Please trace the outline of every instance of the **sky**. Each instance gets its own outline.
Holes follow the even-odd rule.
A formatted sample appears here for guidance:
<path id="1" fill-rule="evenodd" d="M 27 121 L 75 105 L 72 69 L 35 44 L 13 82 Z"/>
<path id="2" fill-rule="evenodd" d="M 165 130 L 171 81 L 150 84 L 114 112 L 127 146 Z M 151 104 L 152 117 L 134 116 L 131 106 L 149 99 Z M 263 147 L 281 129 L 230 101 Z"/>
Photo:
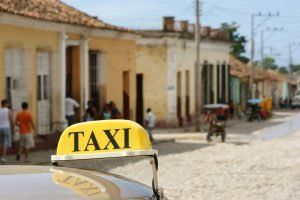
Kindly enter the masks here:
<path id="1" fill-rule="evenodd" d="M 220 24 L 224 22 L 230 23 L 235 22 L 239 25 L 238 33 L 246 37 L 249 41 L 251 37 L 251 15 L 254 14 L 254 26 L 255 38 L 254 36 L 255 49 L 254 60 L 260 61 L 261 57 L 261 33 L 263 30 L 264 52 L 264 56 L 269 56 L 273 57 L 278 65 L 283 66 L 288 66 L 291 57 L 292 64 L 300 64 L 300 0 L 204 0 L 200 0 L 201 4 L 201 25 L 216 28 L 220 27 Z M 176 20 L 187 20 L 191 23 L 195 23 L 195 0 L 61 0 L 64 2 L 78 9 L 109 23 L 125 27 L 137 29 L 160 29 L 162 26 L 162 16 L 174 16 Z M 250 42 L 246 46 L 247 51 L 245 56 L 250 57 Z M 289 44 L 291 47 L 291 55 L 289 52 Z"/>

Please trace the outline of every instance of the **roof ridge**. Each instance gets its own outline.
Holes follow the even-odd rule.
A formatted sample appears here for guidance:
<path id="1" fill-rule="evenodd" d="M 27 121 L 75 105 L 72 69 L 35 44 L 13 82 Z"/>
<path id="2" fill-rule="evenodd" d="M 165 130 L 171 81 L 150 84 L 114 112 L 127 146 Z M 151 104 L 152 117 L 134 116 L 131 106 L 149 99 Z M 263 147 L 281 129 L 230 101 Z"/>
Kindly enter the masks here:
<path id="1" fill-rule="evenodd" d="M 25 17 L 27 17 L 40 20 L 56 22 L 57 23 L 64 23 L 83 26 L 89 27 L 96 28 L 106 29 L 119 31 L 134 32 L 134 31 L 129 29 L 107 23 L 102 20 L 92 16 L 87 13 L 65 3 L 60 0 L 0 0 L 0 12 L 4 12 Z"/>

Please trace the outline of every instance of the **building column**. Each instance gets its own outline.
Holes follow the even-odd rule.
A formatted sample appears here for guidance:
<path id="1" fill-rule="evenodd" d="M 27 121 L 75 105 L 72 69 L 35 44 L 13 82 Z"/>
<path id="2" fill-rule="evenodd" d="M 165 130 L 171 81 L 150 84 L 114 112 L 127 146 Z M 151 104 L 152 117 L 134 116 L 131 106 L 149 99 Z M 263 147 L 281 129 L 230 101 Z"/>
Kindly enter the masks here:
<path id="1" fill-rule="evenodd" d="M 229 76 L 228 71 L 229 73 L 229 68 L 227 64 L 226 63 L 224 64 L 225 70 L 225 77 L 224 75 L 225 79 L 225 103 L 229 101 Z"/>
<path id="2" fill-rule="evenodd" d="M 217 74 L 218 76 L 218 72 L 217 68 L 218 66 L 219 65 L 215 64 L 213 66 L 213 84 L 214 98 L 214 102 L 212 103 L 217 103 L 218 91 L 218 79 Z"/>
<path id="3" fill-rule="evenodd" d="M 66 44 L 67 36 L 64 31 L 60 33 L 59 40 L 59 71 L 60 73 L 58 74 L 60 82 L 59 93 L 60 94 L 59 99 L 60 111 L 59 120 L 57 126 L 57 130 L 64 130 L 66 121 L 65 116 L 65 106 L 66 86 Z"/>
<path id="4" fill-rule="evenodd" d="M 81 102 L 82 108 L 85 108 L 87 105 L 88 100 L 89 96 L 89 87 L 88 83 L 89 77 L 88 79 L 89 71 L 89 66 L 88 49 L 89 51 L 88 42 L 88 37 L 84 35 L 82 35 L 80 44 L 81 54 L 80 52 L 81 62 Z"/>

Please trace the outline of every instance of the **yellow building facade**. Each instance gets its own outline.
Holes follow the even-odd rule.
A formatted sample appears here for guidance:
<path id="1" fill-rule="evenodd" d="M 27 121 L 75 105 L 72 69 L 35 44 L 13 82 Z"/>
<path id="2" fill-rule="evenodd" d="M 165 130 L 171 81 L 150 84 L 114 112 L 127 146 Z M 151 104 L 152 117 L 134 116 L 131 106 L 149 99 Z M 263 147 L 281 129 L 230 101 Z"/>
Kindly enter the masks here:
<path id="1" fill-rule="evenodd" d="M 177 31 L 171 28 L 171 30 L 154 31 L 145 33 L 143 37 L 137 40 L 137 73 L 143 77 L 143 90 L 140 95 L 143 98 L 139 98 L 139 91 L 137 99 L 143 99 L 143 103 L 136 103 L 143 105 L 144 109 L 151 108 L 156 116 L 157 126 L 164 127 L 174 127 L 186 125 L 193 122 L 195 114 L 195 71 L 196 49 L 196 44 L 193 37 L 184 37 L 181 30 Z M 227 41 L 221 41 L 217 39 L 206 39 L 201 43 L 200 58 L 203 66 L 202 79 L 202 88 L 200 89 L 202 94 L 202 104 L 213 103 L 221 103 L 218 98 L 223 97 L 224 103 L 229 100 L 229 53 L 230 43 Z M 219 75 L 224 71 L 223 76 Z M 205 88 L 210 88 L 210 92 Z"/>
<path id="2" fill-rule="evenodd" d="M 182 35 L 182 31 L 176 32 L 163 31 L 156 34 L 143 34 L 107 24 L 58 1 L 48 1 L 42 5 L 36 0 L 30 0 L 22 2 L 13 1 L 9 4 L 10 8 L 6 10 L 0 6 L 0 99 L 7 98 L 15 115 L 20 110 L 22 101 L 27 101 L 37 126 L 38 134 L 45 135 L 62 130 L 66 126 L 65 111 L 65 95 L 70 94 L 80 105 L 80 109 L 76 114 L 76 121 L 81 121 L 89 100 L 93 99 L 99 113 L 106 103 L 113 101 L 122 114 L 122 118 L 133 120 L 143 124 L 146 108 L 151 107 L 156 116 L 158 126 L 180 126 L 192 123 L 195 113 L 195 74 L 196 45 L 193 38 L 188 35 Z M 203 65 L 202 86 L 201 90 L 203 103 L 218 103 L 221 96 L 224 102 L 229 100 L 229 85 L 228 78 L 230 42 L 208 37 L 202 41 L 200 58 Z M 30 12 L 17 10 L 21 8 L 32 8 L 32 12 L 40 11 L 39 15 L 32 16 Z M 57 9 L 61 11 L 54 14 L 52 11 Z"/>
<path id="3" fill-rule="evenodd" d="M 135 113 L 136 61 L 135 63 L 136 51 L 135 39 L 137 35 L 128 30 L 104 24 L 97 20 L 71 8 L 57 1 L 54 6 L 49 1 L 46 9 L 59 7 L 83 16 L 83 23 L 81 18 L 74 22 L 70 21 L 58 21 L 55 17 L 50 20 L 46 18 L 35 18 L 27 16 L 16 10 L 16 14 L 9 11 L 13 9 L 18 9 L 17 5 L 11 4 L 12 8 L 8 10 L 1 10 L 0 23 L 0 99 L 9 99 L 14 115 L 21 109 L 21 103 L 26 100 L 29 104 L 29 109 L 33 114 L 37 127 L 38 134 L 45 135 L 62 130 L 65 126 L 65 97 L 67 93 L 72 95 L 75 100 L 79 102 L 81 108 L 77 113 L 77 121 L 81 121 L 89 99 L 93 99 L 99 111 L 103 108 L 104 104 L 113 101 L 123 115 L 123 118 L 134 119 Z M 41 6 L 38 1 L 31 0 L 26 2 L 29 9 L 31 3 Z"/>

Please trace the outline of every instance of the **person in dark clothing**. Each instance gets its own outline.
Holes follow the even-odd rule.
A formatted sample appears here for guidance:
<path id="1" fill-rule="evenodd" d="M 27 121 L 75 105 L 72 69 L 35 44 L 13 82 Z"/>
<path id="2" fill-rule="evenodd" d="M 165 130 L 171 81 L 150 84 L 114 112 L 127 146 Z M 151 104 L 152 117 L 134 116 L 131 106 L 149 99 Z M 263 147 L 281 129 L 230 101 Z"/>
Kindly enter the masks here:
<path id="1" fill-rule="evenodd" d="M 114 119 L 119 119 L 121 118 L 121 114 L 120 112 L 113 101 L 110 101 L 109 104 L 110 109 L 111 113 L 111 118 Z"/>
<path id="2" fill-rule="evenodd" d="M 95 106 L 94 107 L 94 103 L 93 100 L 89 100 L 88 103 L 88 107 L 85 112 L 84 119 L 84 121 L 90 121 L 97 120 L 98 118 L 97 114 L 97 110 Z"/>
<path id="3" fill-rule="evenodd" d="M 228 102 L 230 116 L 231 120 L 234 116 L 234 103 L 232 99 L 230 99 L 229 104 Z"/>

